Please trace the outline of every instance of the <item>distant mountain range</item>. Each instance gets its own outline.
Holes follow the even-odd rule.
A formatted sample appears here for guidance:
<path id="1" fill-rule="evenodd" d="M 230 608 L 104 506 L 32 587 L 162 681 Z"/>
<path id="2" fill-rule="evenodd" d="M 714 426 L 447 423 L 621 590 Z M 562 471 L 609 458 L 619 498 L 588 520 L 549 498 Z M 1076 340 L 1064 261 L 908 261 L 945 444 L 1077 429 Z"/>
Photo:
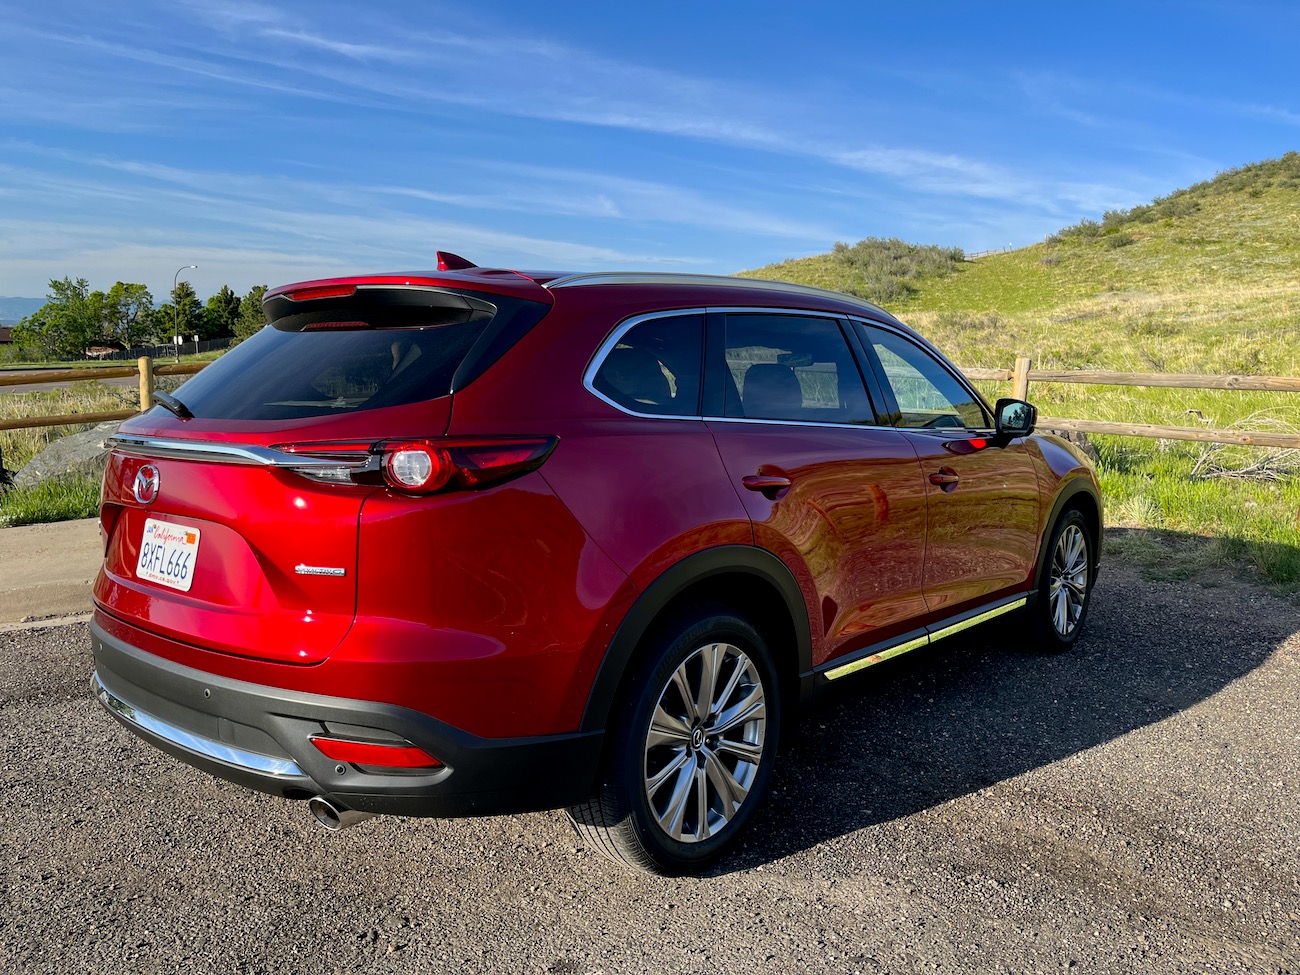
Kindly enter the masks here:
<path id="1" fill-rule="evenodd" d="M 10 297 L 0 296 L 0 325 L 15 325 L 24 318 L 38 310 L 46 304 L 45 298 Z"/>

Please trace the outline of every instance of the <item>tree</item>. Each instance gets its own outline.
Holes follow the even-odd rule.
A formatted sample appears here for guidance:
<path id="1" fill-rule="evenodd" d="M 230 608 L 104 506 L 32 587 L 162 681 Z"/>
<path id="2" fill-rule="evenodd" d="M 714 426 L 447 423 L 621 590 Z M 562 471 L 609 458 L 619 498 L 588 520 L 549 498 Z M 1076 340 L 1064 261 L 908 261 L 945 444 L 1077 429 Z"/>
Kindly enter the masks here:
<path id="1" fill-rule="evenodd" d="M 181 280 L 172 293 L 172 314 L 163 323 L 169 336 L 180 335 L 183 340 L 195 334 L 201 334 L 204 315 L 204 310 L 190 282 Z"/>
<path id="2" fill-rule="evenodd" d="M 34 314 L 24 319 L 17 328 L 15 338 L 20 341 L 37 342 L 48 357 L 81 355 L 89 345 L 99 340 L 105 319 L 106 297 L 102 292 L 91 292 L 85 278 L 65 279 L 50 281 L 46 304 Z"/>
<path id="3" fill-rule="evenodd" d="M 208 300 L 204 315 L 206 332 L 199 332 L 204 339 L 224 337 L 233 335 L 240 315 L 241 300 L 227 285 L 223 285 L 219 292 L 211 296 Z"/>
<path id="4" fill-rule="evenodd" d="M 145 285 L 118 281 L 109 291 L 105 300 L 106 319 L 104 323 L 105 337 L 114 339 L 127 348 L 144 343 L 155 336 L 157 326 L 152 296 Z"/>
<path id="5" fill-rule="evenodd" d="M 262 300 L 267 290 L 267 285 L 256 285 L 240 302 L 238 319 L 234 328 L 235 335 L 242 340 L 247 338 L 259 331 L 267 322 L 262 309 Z"/>

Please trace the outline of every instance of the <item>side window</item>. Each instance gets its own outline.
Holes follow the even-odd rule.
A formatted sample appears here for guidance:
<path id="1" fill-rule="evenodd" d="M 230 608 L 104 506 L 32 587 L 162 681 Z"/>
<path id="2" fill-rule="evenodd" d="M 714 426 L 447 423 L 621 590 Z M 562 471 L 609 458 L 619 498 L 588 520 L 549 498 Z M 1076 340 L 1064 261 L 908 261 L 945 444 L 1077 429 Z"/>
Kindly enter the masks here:
<path id="1" fill-rule="evenodd" d="M 703 315 L 688 315 L 645 320 L 629 329 L 605 356 L 593 380 L 594 388 L 620 406 L 634 413 L 697 417 L 700 413 L 701 367 L 703 340 Z"/>
<path id="2" fill-rule="evenodd" d="M 725 322 L 725 380 L 724 415 L 735 417 L 842 423 L 876 423 L 875 417 L 856 364 L 837 321 L 831 319 L 779 314 L 727 314 Z"/>
<path id="3" fill-rule="evenodd" d="M 885 379 L 894 393 L 900 412 L 899 426 L 918 428 L 986 428 L 993 425 L 983 406 L 951 372 L 928 352 L 900 335 L 886 330 L 859 324 L 864 341 L 874 352 L 883 370 Z"/>

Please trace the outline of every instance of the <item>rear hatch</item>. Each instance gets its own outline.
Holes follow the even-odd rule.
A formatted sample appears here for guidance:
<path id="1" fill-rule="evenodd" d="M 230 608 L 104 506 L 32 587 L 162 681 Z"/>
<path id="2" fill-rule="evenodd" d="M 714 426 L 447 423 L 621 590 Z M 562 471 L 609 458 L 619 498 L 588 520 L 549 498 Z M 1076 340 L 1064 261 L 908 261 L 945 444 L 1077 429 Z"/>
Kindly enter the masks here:
<path id="1" fill-rule="evenodd" d="M 468 288 L 463 281 L 403 279 L 316 282 L 271 292 L 264 305 L 271 324 L 184 384 L 170 401 L 129 420 L 116 435 L 105 476 L 101 520 L 105 535 L 105 563 L 95 585 L 95 600 L 102 610 L 151 632 L 225 653 L 286 663 L 313 664 L 326 658 L 347 632 L 356 614 L 358 521 L 365 498 L 386 488 L 378 472 L 385 443 L 441 437 L 450 423 L 452 394 L 477 376 L 550 308 L 545 290 L 523 278 Z"/>

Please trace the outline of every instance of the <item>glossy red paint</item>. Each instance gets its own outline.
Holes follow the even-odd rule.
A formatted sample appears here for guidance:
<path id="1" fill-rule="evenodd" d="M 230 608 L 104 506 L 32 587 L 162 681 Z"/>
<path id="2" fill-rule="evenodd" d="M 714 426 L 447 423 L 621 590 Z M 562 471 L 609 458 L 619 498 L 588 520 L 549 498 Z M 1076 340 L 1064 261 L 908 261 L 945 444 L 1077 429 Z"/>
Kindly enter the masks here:
<path id="1" fill-rule="evenodd" d="M 894 430 L 804 426 L 712 420 L 708 422 L 732 481 L 740 484 L 747 475 L 780 476 L 790 481 L 789 489 L 773 494 L 743 490 L 742 499 L 754 524 L 756 544 L 777 553 L 798 579 L 814 623 L 814 664 L 821 664 L 914 627 L 926 611 L 922 580 L 925 550 L 926 496 L 917 460 L 903 435 Z"/>
<path id="2" fill-rule="evenodd" d="M 739 598 L 737 611 L 764 622 L 788 687 L 864 649 L 1035 585 L 1035 564 L 1058 497 L 1078 487 L 1095 499 L 1096 482 L 1088 465 L 1057 441 L 1036 437 L 1000 444 L 989 431 L 923 431 L 889 426 L 754 421 L 709 414 L 668 417 L 612 405 L 584 384 L 622 322 L 660 312 L 725 308 L 793 309 L 868 318 L 913 335 L 885 313 L 844 297 L 747 282 L 592 280 L 546 288 L 558 275 L 523 276 L 442 255 L 440 271 L 327 279 L 284 286 L 266 296 L 344 302 L 350 289 L 453 289 L 486 304 L 521 298 L 544 306 L 541 322 L 499 341 L 488 368 L 450 394 L 400 406 L 266 420 L 181 419 L 158 407 L 128 421 L 121 434 L 183 445 L 241 445 L 279 450 L 279 457 L 310 457 L 326 443 L 362 459 L 379 442 L 426 449 L 439 475 L 409 491 L 384 482 L 382 464 L 331 483 L 285 468 L 119 448 L 111 454 L 104 482 L 105 563 L 95 583 L 96 627 L 125 646 L 193 673 L 287 695 L 315 695 L 375 708 L 375 727 L 396 708 L 427 717 L 479 743 L 583 735 L 599 686 L 623 693 L 642 638 L 683 592 L 693 599 Z M 136 577 L 143 526 L 150 517 L 202 530 L 197 575 L 188 593 Z M 715 566 L 699 577 L 677 575 L 694 558 L 731 547 L 760 553 L 774 565 L 758 605 L 744 596 L 754 577 Z M 147 462 L 160 470 L 159 498 L 144 506 L 131 493 L 136 473 Z M 505 471 L 500 484 L 469 475 L 475 467 Z M 798 606 L 778 602 L 786 572 Z M 400 372 L 398 342 L 390 366 L 384 341 L 384 374 Z M 447 758 L 450 783 L 463 773 Z M 617 715 L 618 700 L 596 702 Z"/>

